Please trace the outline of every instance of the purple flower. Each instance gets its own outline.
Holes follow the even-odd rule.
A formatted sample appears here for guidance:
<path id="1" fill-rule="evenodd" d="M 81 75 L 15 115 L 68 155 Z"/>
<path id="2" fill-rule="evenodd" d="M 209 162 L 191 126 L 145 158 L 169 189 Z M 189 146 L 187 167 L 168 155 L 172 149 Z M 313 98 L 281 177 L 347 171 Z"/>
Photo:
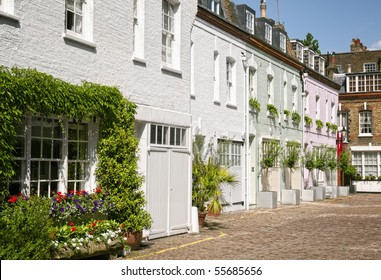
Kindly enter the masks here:
<path id="1" fill-rule="evenodd" d="M 59 209 L 61 213 L 62 213 L 66 210 L 62 207 Z"/>

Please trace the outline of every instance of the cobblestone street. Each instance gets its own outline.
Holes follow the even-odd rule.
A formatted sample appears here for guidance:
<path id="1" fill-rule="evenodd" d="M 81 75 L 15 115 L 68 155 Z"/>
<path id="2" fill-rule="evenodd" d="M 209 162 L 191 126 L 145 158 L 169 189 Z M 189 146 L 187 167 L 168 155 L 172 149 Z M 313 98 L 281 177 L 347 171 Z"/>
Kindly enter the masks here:
<path id="1" fill-rule="evenodd" d="M 146 241 L 139 250 L 131 252 L 126 258 L 131 259 L 158 260 L 221 260 L 225 259 L 290 260 L 381 260 L 381 194 L 356 194 L 352 196 L 316 202 L 303 202 L 297 206 L 286 206 L 280 205 L 275 209 L 258 209 L 247 211 L 231 213 L 224 213 L 219 217 L 207 217 L 205 227 L 201 229 L 200 234 L 186 234 L 170 237 Z"/>

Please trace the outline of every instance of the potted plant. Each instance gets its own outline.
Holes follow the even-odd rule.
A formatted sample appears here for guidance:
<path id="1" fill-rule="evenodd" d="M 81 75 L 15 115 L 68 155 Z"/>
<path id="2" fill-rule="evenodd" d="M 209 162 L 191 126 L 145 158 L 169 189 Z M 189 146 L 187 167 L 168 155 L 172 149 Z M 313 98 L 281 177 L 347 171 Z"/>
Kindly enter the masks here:
<path id="1" fill-rule="evenodd" d="M 300 123 L 301 119 L 300 115 L 295 111 L 291 113 L 293 114 L 292 115 L 291 117 L 293 122 L 296 123 Z"/>
<path id="2" fill-rule="evenodd" d="M 328 168 L 328 158 L 329 154 L 328 153 L 328 149 L 326 145 L 321 146 L 315 150 L 315 167 L 317 170 L 317 178 L 320 178 L 319 173 L 321 172 L 325 173 L 325 172 Z M 325 187 L 317 185 L 312 188 L 315 190 L 315 199 L 318 200 L 324 200 L 325 198 Z"/>
<path id="3" fill-rule="evenodd" d="M 282 204 L 289 204 L 296 205 L 300 204 L 300 190 L 296 189 L 292 189 L 292 183 L 293 171 L 297 168 L 300 157 L 300 143 L 293 141 L 287 142 L 287 148 L 282 154 L 282 163 L 284 167 L 289 169 L 290 173 L 289 178 L 289 188 L 283 189 L 281 198 Z"/>
<path id="4" fill-rule="evenodd" d="M 303 162 L 304 166 L 308 171 L 308 175 L 306 185 L 305 185 L 303 190 L 302 191 L 302 199 L 305 201 L 314 201 L 315 199 L 315 190 L 312 189 L 313 186 L 310 184 L 312 171 L 316 166 L 315 157 L 315 151 L 307 148 L 304 151 L 304 157 Z M 312 180 L 313 182 L 313 177 Z"/>
<path id="5" fill-rule="evenodd" d="M 285 109 L 284 112 L 284 119 L 287 120 L 289 120 L 287 119 L 291 117 L 291 112 L 290 111 Z"/>
<path id="6" fill-rule="evenodd" d="M 322 121 L 318 119 L 315 121 L 315 122 L 317 126 L 317 129 L 319 129 L 323 128 L 324 125 Z"/>
<path id="7" fill-rule="evenodd" d="M 257 98 L 250 97 L 249 101 L 249 105 L 253 107 L 252 108 L 258 112 L 260 112 L 260 104 Z"/>
<path id="8" fill-rule="evenodd" d="M 204 137 L 200 134 L 196 133 L 193 143 L 192 184 L 192 205 L 198 208 L 199 222 L 200 226 L 203 226 L 206 215 L 208 211 L 211 213 L 216 214 L 221 212 L 224 200 L 223 193 L 221 188 L 223 184 L 229 184 L 234 186 L 237 182 L 236 174 L 231 173 L 228 167 L 220 164 L 218 155 L 210 147 L 206 153 L 204 151 L 205 146 L 204 143 Z"/>
<path id="9" fill-rule="evenodd" d="M 277 192 L 271 190 L 269 179 L 269 173 L 270 169 L 275 168 L 277 164 L 279 157 L 281 153 L 281 148 L 279 142 L 280 141 L 272 140 L 263 144 L 262 149 L 261 161 L 260 162 L 263 177 L 262 182 L 262 191 L 259 192 L 257 196 L 257 208 L 277 208 Z"/>
<path id="10" fill-rule="evenodd" d="M 352 178 L 356 173 L 357 172 L 355 167 L 352 167 L 351 163 L 351 157 L 350 152 L 346 151 L 345 151 L 341 153 L 340 152 L 339 161 L 339 166 L 343 179 L 345 175 L 346 176 L 350 178 Z M 338 186 L 338 196 L 347 196 L 349 193 L 349 186 Z"/>
<path id="11" fill-rule="evenodd" d="M 279 114 L 277 109 L 275 105 L 271 104 L 267 104 L 267 111 L 269 112 L 270 116 L 277 117 L 279 117 Z"/>
<path id="12" fill-rule="evenodd" d="M 306 126 L 310 126 L 312 123 L 312 118 L 311 118 L 308 116 L 304 116 L 305 124 Z"/>
<path id="13" fill-rule="evenodd" d="M 149 229 L 152 224 L 152 219 L 150 215 L 142 208 L 138 209 L 135 209 L 135 211 L 131 212 L 129 216 L 122 225 L 124 229 L 124 235 L 126 238 L 126 243 L 130 246 L 131 250 L 136 250 L 140 245 L 142 240 L 143 234 L 143 229 Z M 132 201 L 132 208 L 134 203 Z"/>

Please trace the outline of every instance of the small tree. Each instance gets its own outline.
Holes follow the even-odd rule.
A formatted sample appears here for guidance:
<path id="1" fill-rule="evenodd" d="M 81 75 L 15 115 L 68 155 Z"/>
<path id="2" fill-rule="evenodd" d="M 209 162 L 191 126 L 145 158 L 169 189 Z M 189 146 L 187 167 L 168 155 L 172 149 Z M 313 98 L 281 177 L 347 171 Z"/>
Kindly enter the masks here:
<path id="1" fill-rule="evenodd" d="M 321 52 L 319 48 L 319 44 L 318 40 L 314 39 L 314 37 L 311 33 L 307 33 L 306 37 L 302 42 L 305 46 L 309 47 L 309 48 L 319 54 L 321 54 Z"/>
<path id="2" fill-rule="evenodd" d="M 308 171 L 308 178 L 307 176 L 308 182 L 312 171 L 315 167 L 316 166 L 315 159 L 315 151 L 310 149 L 304 149 L 304 158 L 303 162 L 304 166 Z"/>
<path id="3" fill-rule="evenodd" d="M 335 148 L 328 148 L 327 155 L 327 167 L 330 172 L 330 183 L 332 186 L 332 175 L 333 171 L 337 169 L 337 165 L 336 150 Z"/>
<path id="4" fill-rule="evenodd" d="M 279 157 L 281 153 L 281 147 L 279 141 L 273 140 L 269 141 L 267 141 L 263 142 L 262 147 L 262 157 L 260 163 L 261 167 L 265 172 L 266 179 L 268 179 L 268 174 L 270 169 L 276 167 L 278 162 Z M 270 190 L 269 185 L 268 183 L 263 186 L 265 191 L 269 191 Z"/>
<path id="5" fill-rule="evenodd" d="M 326 145 L 323 145 L 315 149 L 315 167 L 318 171 L 317 176 L 318 179 L 319 177 L 319 173 L 320 171 L 324 172 L 327 170 L 328 166 L 327 167 L 328 160 L 327 149 Z"/>
<path id="6" fill-rule="evenodd" d="M 299 143 L 295 141 L 291 141 L 287 143 L 287 145 L 286 149 L 282 154 L 283 158 L 282 160 L 283 166 L 290 169 L 290 189 L 292 186 L 292 177 L 294 169 L 298 166 L 299 161 L 300 157 L 300 151 L 301 147 Z"/>
<path id="7" fill-rule="evenodd" d="M 339 159 L 339 166 L 342 176 L 343 179 L 345 174 L 347 176 L 351 179 L 355 176 L 357 171 L 355 167 L 351 164 L 351 156 L 350 152 L 346 151 L 345 151 L 341 153 Z"/>

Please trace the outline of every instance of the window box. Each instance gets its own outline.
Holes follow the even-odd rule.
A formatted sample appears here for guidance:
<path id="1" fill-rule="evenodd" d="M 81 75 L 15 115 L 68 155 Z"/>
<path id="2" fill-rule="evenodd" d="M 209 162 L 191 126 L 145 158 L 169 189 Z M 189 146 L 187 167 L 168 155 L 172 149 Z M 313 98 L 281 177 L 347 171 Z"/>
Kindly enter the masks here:
<path id="1" fill-rule="evenodd" d="M 268 115 L 272 117 L 279 117 L 278 109 L 272 104 L 267 104 L 267 107 Z"/>

